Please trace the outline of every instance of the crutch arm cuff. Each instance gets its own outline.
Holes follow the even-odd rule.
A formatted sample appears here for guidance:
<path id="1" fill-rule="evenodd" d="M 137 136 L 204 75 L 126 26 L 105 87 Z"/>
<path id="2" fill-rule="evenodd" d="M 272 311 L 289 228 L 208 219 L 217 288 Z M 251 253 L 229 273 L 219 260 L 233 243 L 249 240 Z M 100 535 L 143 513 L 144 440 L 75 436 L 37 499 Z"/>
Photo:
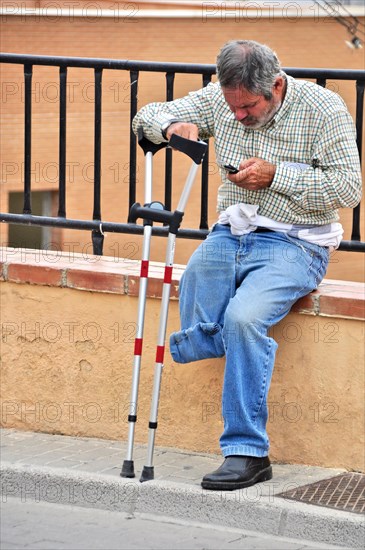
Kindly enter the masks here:
<path id="1" fill-rule="evenodd" d="M 171 147 L 184 153 L 192 159 L 198 165 L 202 163 L 204 157 L 207 150 L 207 143 L 200 140 L 196 141 L 184 138 L 176 134 L 172 134 L 168 144 Z"/>
<path id="2" fill-rule="evenodd" d="M 161 149 L 165 148 L 168 144 L 166 143 L 168 142 L 154 143 L 146 138 L 143 133 L 143 128 L 140 126 L 137 131 L 137 137 L 139 146 L 141 147 L 145 155 L 149 152 L 153 155 Z"/>

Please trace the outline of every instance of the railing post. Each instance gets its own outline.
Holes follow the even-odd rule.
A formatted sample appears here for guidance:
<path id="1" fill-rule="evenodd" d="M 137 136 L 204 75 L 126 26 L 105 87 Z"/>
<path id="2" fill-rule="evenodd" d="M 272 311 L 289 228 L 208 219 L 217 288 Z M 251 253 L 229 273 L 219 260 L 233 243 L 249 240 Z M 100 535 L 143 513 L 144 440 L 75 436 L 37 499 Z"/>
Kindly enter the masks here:
<path id="1" fill-rule="evenodd" d="M 165 151 L 165 192 L 164 203 L 167 210 L 171 210 L 172 205 L 171 201 L 172 193 L 172 149 L 168 147 Z M 172 101 L 174 96 L 174 85 L 175 73 L 168 72 L 170 73 L 166 73 L 166 101 Z"/>
<path id="2" fill-rule="evenodd" d="M 32 214 L 31 203 L 31 144 L 32 122 L 32 83 L 33 65 L 29 64 L 24 64 L 24 90 L 25 94 L 24 103 L 24 175 L 24 197 L 23 214 Z"/>
<path id="3" fill-rule="evenodd" d="M 316 84 L 320 86 L 325 88 L 326 86 L 326 78 L 324 78 L 320 77 L 322 78 L 317 78 L 316 80 Z"/>
<path id="4" fill-rule="evenodd" d="M 128 212 L 133 204 L 136 202 L 136 172 L 137 144 L 137 140 L 132 128 L 132 121 L 137 112 L 138 103 L 137 99 L 138 85 L 139 72 L 131 70 L 130 73 L 130 140 L 129 163 L 129 205 Z"/>
<path id="5" fill-rule="evenodd" d="M 60 122 L 59 133 L 59 193 L 58 216 L 65 218 L 66 216 L 66 122 L 67 80 L 67 67 L 60 67 L 60 95 L 59 118 Z"/>
<path id="6" fill-rule="evenodd" d="M 201 179 L 201 199 L 200 220 L 199 229 L 208 229 L 208 197 L 209 165 L 209 140 L 204 140 L 207 144 L 207 150 L 203 160 L 202 166 Z M 211 74 L 203 74 L 203 87 L 206 87 L 211 81 Z"/>
<path id="7" fill-rule="evenodd" d="M 361 163 L 362 157 L 362 126 L 364 107 L 364 81 L 356 80 L 356 120 L 357 146 Z M 353 209 L 352 231 L 351 236 L 351 241 L 360 241 L 360 204 Z"/>
<path id="8" fill-rule="evenodd" d="M 95 98 L 94 133 L 94 197 L 93 220 L 101 221 L 101 111 L 102 89 L 102 69 L 95 69 Z M 103 247 L 104 237 L 103 232 L 100 230 L 93 230 L 92 232 L 93 254 L 102 256 L 103 252 Z"/>

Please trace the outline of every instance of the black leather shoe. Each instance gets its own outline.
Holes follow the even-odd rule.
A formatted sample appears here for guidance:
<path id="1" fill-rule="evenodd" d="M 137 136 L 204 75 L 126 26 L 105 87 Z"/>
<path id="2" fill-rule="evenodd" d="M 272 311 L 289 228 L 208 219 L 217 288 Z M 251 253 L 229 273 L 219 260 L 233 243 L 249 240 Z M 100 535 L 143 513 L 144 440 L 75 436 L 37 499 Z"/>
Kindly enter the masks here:
<path id="1" fill-rule="evenodd" d="M 256 457 L 236 455 L 226 457 L 221 466 L 213 472 L 204 476 L 201 485 L 204 489 L 217 490 L 234 490 L 248 487 L 260 482 L 266 481 L 272 479 L 272 468 L 268 457 Z"/>

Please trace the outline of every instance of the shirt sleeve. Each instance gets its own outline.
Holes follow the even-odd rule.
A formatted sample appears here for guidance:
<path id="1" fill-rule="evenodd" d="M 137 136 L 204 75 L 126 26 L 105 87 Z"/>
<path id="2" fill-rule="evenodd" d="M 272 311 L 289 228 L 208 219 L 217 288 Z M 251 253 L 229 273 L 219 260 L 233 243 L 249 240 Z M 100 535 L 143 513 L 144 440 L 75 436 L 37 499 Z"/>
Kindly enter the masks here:
<path id="1" fill-rule="evenodd" d="M 353 122 L 349 113 L 344 110 L 338 110 L 327 117 L 325 123 L 318 133 L 319 137 L 313 147 L 313 154 L 312 165 L 303 171 L 284 163 L 278 164 L 270 190 L 289 196 L 293 202 L 297 204 L 306 211 L 323 211 L 346 207 L 353 208 L 360 202 L 362 190 L 360 162 L 356 142 L 356 134 Z"/>
<path id="2" fill-rule="evenodd" d="M 166 122 L 174 120 L 190 123 L 194 123 L 198 126 L 200 139 L 207 139 L 213 136 L 214 132 L 214 120 L 212 107 L 216 90 L 216 85 L 212 83 L 206 87 L 198 91 L 189 93 L 186 97 L 169 102 L 159 102 L 151 103 L 141 108 L 134 118 L 132 124 L 133 131 L 137 133 L 138 128 L 142 126 L 145 137 L 156 144 L 165 141 L 162 135 L 161 126 Z"/>

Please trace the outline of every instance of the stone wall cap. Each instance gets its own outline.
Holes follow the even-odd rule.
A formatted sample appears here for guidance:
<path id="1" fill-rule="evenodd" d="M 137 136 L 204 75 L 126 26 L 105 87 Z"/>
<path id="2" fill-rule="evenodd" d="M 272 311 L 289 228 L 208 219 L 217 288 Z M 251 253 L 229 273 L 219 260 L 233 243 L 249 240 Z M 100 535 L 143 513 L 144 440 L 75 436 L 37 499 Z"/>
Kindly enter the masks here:
<path id="1" fill-rule="evenodd" d="M 98 256 L 70 251 L 27 249 L 0 247 L 0 279 L 11 283 L 43 285 L 69 288 L 75 290 L 124 294 L 138 297 L 141 261 L 109 256 Z M 297 301 L 292 309 L 295 313 L 365 320 L 365 283 L 324 279 L 316 290 Z M 147 297 L 161 299 L 165 266 L 162 262 L 150 261 Z M 171 299 L 178 299 L 178 287 L 186 265 L 174 264 L 171 288 Z"/>

